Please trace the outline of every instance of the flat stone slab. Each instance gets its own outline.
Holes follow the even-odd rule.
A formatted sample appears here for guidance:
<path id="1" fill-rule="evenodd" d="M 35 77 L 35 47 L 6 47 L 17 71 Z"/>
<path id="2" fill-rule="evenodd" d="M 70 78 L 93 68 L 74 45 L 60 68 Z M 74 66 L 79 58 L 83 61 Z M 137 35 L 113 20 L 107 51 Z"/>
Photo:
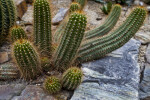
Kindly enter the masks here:
<path id="1" fill-rule="evenodd" d="M 138 64 L 138 57 L 139 47 L 141 43 L 138 41 L 134 39 L 132 39 L 122 47 L 119 49 L 113 52 L 106 57 L 102 58 L 102 59 L 87 63 L 83 64 L 82 70 L 83 70 L 85 78 L 84 78 L 83 82 L 75 91 L 71 99 L 72 100 L 137 100 L 139 99 L 138 92 L 139 78 L 140 68 Z"/>

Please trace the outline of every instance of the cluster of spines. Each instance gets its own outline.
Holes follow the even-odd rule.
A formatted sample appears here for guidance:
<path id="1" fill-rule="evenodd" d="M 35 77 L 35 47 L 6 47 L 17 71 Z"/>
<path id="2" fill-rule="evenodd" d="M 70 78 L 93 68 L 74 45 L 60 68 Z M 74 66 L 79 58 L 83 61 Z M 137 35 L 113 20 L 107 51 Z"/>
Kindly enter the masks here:
<path id="1" fill-rule="evenodd" d="M 73 67 L 69 68 L 67 71 L 66 69 L 66 73 L 65 71 L 62 78 L 62 84 L 63 88 L 70 90 L 73 90 L 79 86 L 82 80 L 83 75 L 82 70 L 76 67 Z"/>
<path id="2" fill-rule="evenodd" d="M 80 4 L 82 10 L 84 8 L 87 2 L 87 0 L 73 0 L 73 1 L 78 3 L 79 4 Z"/>
<path id="3" fill-rule="evenodd" d="M 0 80 L 4 80 L 17 79 L 19 76 L 19 70 L 11 64 L 3 64 L 5 65 L 1 65 L 0 68 Z"/>
<path id="4" fill-rule="evenodd" d="M 51 37 L 52 37 L 51 34 L 51 19 L 50 6 L 48 1 L 46 0 L 36 0 L 34 4 L 34 41 L 35 43 L 39 48 L 42 54 L 43 53 L 47 55 L 50 55 L 51 43 L 52 42 Z"/>
<path id="5" fill-rule="evenodd" d="M 43 86 L 48 93 L 53 94 L 54 94 L 60 91 L 62 86 L 60 81 L 57 77 L 53 76 L 49 77 L 45 80 L 44 85 L 45 86 Z"/>
<path id="6" fill-rule="evenodd" d="M 35 49 L 29 41 L 22 39 L 18 40 L 13 44 L 13 55 L 17 64 L 21 74 L 23 78 L 28 80 L 36 78 L 41 72 L 41 65 L 40 61 L 39 56 Z"/>
<path id="7" fill-rule="evenodd" d="M 10 30 L 11 39 L 13 43 L 14 42 L 20 39 L 27 39 L 27 36 L 23 28 L 19 26 L 15 26 L 11 28 L 13 29 Z"/>
<path id="8" fill-rule="evenodd" d="M 105 21 L 102 25 L 92 30 L 86 32 L 85 35 L 85 39 L 91 39 L 95 37 L 98 37 L 106 35 L 115 25 L 117 22 L 121 13 L 121 6 L 117 4 L 115 5 L 114 6 L 111 11 L 109 15 Z"/>
<path id="9" fill-rule="evenodd" d="M 87 21 L 85 20 L 87 19 L 85 15 L 81 13 L 73 13 L 70 17 L 64 32 L 63 36 L 59 45 L 57 49 L 55 54 L 54 55 L 54 59 L 53 63 L 56 69 L 62 71 L 63 71 L 69 67 L 72 62 L 73 61 L 78 49 L 83 38 L 86 26 Z"/>
<path id="10" fill-rule="evenodd" d="M 4 39 L 6 39 L 7 34 L 8 36 L 9 30 L 15 23 L 16 19 L 16 10 L 13 0 L 0 0 L 0 45 L 2 41 L 3 42 Z"/>
<path id="11" fill-rule="evenodd" d="M 78 59 L 81 63 L 84 62 L 91 61 L 103 57 L 107 54 L 117 49 L 122 46 L 131 39 L 134 34 L 138 31 L 140 27 L 143 23 L 146 17 L 147 13 L 147 12 L 144 8 L 138 7 L 129 15 L 129 16 L 123 24 L 113 32 L 103 37 L 98 38 L 88 42 L 89 43 L 84 43 L 81 47 L 79 51 Z"/>

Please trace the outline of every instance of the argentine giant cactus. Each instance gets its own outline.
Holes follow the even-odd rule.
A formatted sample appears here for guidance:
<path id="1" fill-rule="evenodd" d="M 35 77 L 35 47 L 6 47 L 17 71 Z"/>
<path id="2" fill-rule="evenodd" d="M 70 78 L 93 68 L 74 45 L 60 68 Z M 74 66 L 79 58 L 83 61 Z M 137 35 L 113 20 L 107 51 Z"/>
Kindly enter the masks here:
<path id="1" fill-rule="evenodd" d="M 115 7 L 112 8 L 112 10 L 107 18 L 104 23 L 100 26 L 92 30 L 86 32 L 85 35 L 85 39 L 91 39 L 95 37 L 99 37 L 105 35 L 106 34 L 114 27 L 118 20 L 121 13 L 121 6 L 117 4 L 113 6 Z"/>
<path id="2" fill-rule="evenodd" d="M 15 23 L 16 19 L 16 11 L 13 0 L 0 0 L 0 45 L 4 40 L 5 39 L 6 39 L 7 34 L 8 36 L 9 30 Z"/>
<path id="3" fill-rule="evenodd" d="M 63 87 L 69 90 L 75 90 L 73 89 L 77 88 L 78 84 L 79 86 L 82 80 L 82 76 L 83 76 L 82 70 L 76 67 L 71 67 L 73 68 L 69 68 L 66 72 L 64 72 L 62 80 L 62 83 Z"/>
<path id="4" fill-rule="evenodd" d="M 27 39 L 27 35 L 26 35 L 24 30 L 22 30 L 24 29 L 19 26 L 15 26 L 10 30 L 11 38 L 12 42 L 14 42 L 19 39 Z"/>
<path id="5" fill-rule="evenodd" d="M 13 55 L 15 59 L 19 69 L 21 73 L 22 77 L 28 80 L 28 79 L 32 79 L 36 78 L 37 75 L 41 73 L 41 65 L 39 57 L 37 53 L 33 47 L 32 46 L 30 42 L 26 40 L 22 39 L 17 41 L 13 44 Z"/>
<path id="6" fill-rule="evenodd" d="M 86 21 L 87 23 L 86 19 L 85 15 L 84 15 L 81 13 L 73 13 L 70 17 L 69 22 L 68 22 L 64 33 L 60 43 L 57 49 L 55 54 L 54 55 L 54 65 L 58 70 L 63 71 L 69 67 L 72 62 L 73 61 L 78 49 L 83 38 L 86 26 Z"/>
<path id="7" fill-rule="evenodd" d="M 107 54 L 121 47 L 122 46 L 131 39 L 134 35 L 139 29 L 143 23 L 146 17 L 147 13 L 147 12 L 144 8 L 138 7 L 129 15 L 129 16 L 123 24 L 117 29 L 113 32 L 105 36 L 100 38 L 94 39 L 90 41 L 83 43 L 80 49 L 78 55 L 78 59 L 80 63 L 84 62 L 91 61 L 95 59 L 98 59 L 105 56 Z"/>
<path id="8" fill-rule="evenodd" d="M 34 41 L 35 43 L 39 48 L 41 52 L 41 53 L 45 53 L 46 55 L 50 55 L 51 43 L 52 39 L 51 41 L 51 21 L 50 6 L 48 1 L 46 0 L 36 0 L 34 4 Z"/>
<path id="9" fill-rule="evenodd" d="M 44 85 L 45 90 L 49 93 L 52 94 L 56 93 L 60 91 L 62 86 L 61 87 L 61 83 L 59 79 L 53 76 L 49 77 L 45 80 Z"/>

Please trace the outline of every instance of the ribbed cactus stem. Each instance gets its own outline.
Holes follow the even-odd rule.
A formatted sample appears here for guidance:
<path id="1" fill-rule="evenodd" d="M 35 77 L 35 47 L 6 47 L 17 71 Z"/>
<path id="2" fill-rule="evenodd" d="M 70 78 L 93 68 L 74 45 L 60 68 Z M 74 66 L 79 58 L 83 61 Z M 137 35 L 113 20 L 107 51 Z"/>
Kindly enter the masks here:
<path id="1" fill-rule="evenodd" d="M 11 38 L 12 42 L 14 42 L 18 40 L 19 39 L 27 39 L 27 36 L 23 28 L 19 26 L 15 26 L 11 29 L 10 34 L 11 34 Z"/>
<path id="2" fill-rule="evenodd" d="M 5 65 L 1 65 L 0 68 L 0 80 L 6 80 L 15 79 L 19 78 L 19 71 L 15 66 L 14 68 L 13 64 L 3 64 Z"/>
<path id="3" fill-rule="evenodd" d="M 94 41 L 90 41 L 83 43 L 79 51 L 78 59 L 80 62 L 84 62 L 91 61 L 95 59 L 98 59 L 105 56 L 107 54 L 121 47 L 122 46 L 131 39 L 134 35 L 139 29 L 142 25 L 146 17 L 147 13 L 147 12 L 144 8 L 138 7 L 137 8 L 133 10 L 133 11 L 122 25 L 117 29 L 113 32 L 103 37 L 95 39 L 92 40 Z"/>
<path id="4" fill-rule="evenodd" d="M 82 70 L 76 67 L 73 67 L 69 68 L 67 71 L 66 69 L 66 73 L 65 71 L 62 78 L 62 84 L 64 88 L 70 90 L 74 90 L 74 89 L 78 87 L 76 86 L 79 86 L 82 80 L 83 75 Z"/>
<path id="5" fill-rule="evenodd" d="M 39 48 L 42 53 L 46 53 L 46 54 L 50 55 L 51 43 L 52 39 L 51 41 L 51 19 L 50 6 L 48 1 L 46 0 L 35 0 L 34 7 L 34 41 L 35 43 Z"/>
<path id="6" fill-rule="evenodd" d="M 100 26 L 96 28 L 86 32 L 85 35 L 85 39 L 91 39 L 95 37 L 99 37 L 105 35 L 114 27 L 118 20 L 121 13 L 121 6 L 117 4 L 115 5 L 114 6 L 111 11 L 104 23 Z"/>
<path id="7" fill-rule="evenodd" d="M 86 24 L 87 21 L 85 20 L 87 19 L 84 14 L 80 13 L 73 13 L 70 17 L 66 27 L 65 30 L 64 34 L 58 47 L 55 54 L 54 55 L 54 65 L 56 69 L 57 67 L 57 70 L 61 70 L 62 71 L 68 68 L 74 59 L 75 56 L 82 40 L 84 35 Z"/>
<path id="8" fill-rule="evenodd" d="M 78 3 L 74 2 L 70 5 L 70 6 L 68 15 L 65 17 L 65 18 L 60 24 L 57 28 L 57 29 L 54 35 L 54 41 L 55 43 L 59 43 L 60 42 L 60 38 L 61 38 L 65 30 L 65 28 L 66 26 L 70 15 L 75 12 L 80 10 L 81 8 L 81 7 Z"/>
<path id="9" fill-rule="evenodd" d="M 39 56 L 36 51 L 35 48 L 34 49 L 32 45 L 29 41 L 22 39 L 24 40 L 19 40 L 14 43 L 13 46 L 13 55 L 16 62 L 23 78 L 28 80 L 29 79 L 33 79 L 37 77 L 41 72 L 41 65 L 40 61 Z"/>
<path id="10" fill-rule="evenodd" d="M 0 0 L 0 44 L 1 44 L 8 34 L 9 33 L 9 29 L 15 24 L 16 18 L 16 10 L 13 0 Z"/>
<path id="11" fill-rule="evenodd" d="M 57 77 L 53 76 L 52 76 L 50 77 L 49 77 L 45 80 L 44 85 L 45 90 L 49 93 L 52 94 L 56 93 L 60 91 L 62 86 L 61 87 L 61 82 L 60 81 Z"/>

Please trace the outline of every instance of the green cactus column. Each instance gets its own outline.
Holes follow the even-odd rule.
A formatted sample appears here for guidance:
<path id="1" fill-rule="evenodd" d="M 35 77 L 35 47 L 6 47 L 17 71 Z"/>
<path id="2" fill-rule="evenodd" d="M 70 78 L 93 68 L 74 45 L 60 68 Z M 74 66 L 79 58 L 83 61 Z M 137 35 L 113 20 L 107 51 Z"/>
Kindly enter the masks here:
<path id="1" fill-rule="evenodd" d="M 14 26 L 10 31 L 11 37 L 12 42 L 14 42 L 18 40 L 19 39 L 27 39 L 27 36 L 25 32 L 22 27 L 18 26 Z"/>
<path id="2" fill-rule="evenodd" d="M 43 53 L 47 53 L 45 54 L 50 55 L 51 43 L 52 39 L 51 41 L 51 19 L 50 6 L 48 1 L 46 0 L 35 0 L 34 7 L 34 41 L 35 43 L 39 48 L 42 54 Z"/>
<path id="3" fill-rule="evenodd" d="M 91 39 L 95 37 L 99 37 L 105 35 L 112 29 L 113 29 L 117 22 L 120 16 L 121 12 L 121 6 L 117 4 L 115 5 L 114 5 L 110 13 L 107 18 L 104 22 L 103 24 L 96 28 L 86 32 L 85 35 L 85 39 Z"/>
<path id="4" fill-rule="evenodd" d="M 69 67 L 74 59 L 75 59 L 75 56 L 82 40 L 84 35 L 86 24 L 87 21 L 86 20 L 87 18 L 81 13 L 73 13 L 70 17 L 66 27 L 65 30 L 64 34 L 58 47 L 55 54 L 54 55 L 54 67 L 58 70 L 63 71 Z"/>
<path id="5" fill-rule="evenodd" d="M 9 33 L 9 29 L 15 24 L 16 18 L 16 10 L 13 0 L 0 0 L 0 45 L 4 40 L 5 38 L 6 40 L 6 37 Z"/>
<path id="6" fill-rule="evenodd" d="M 59 43 L 60 42 L 60 38 L 61 38 L 63 34 L 68 21 L 70 15 L 76 11 L 80 10 L 81 8 L 81 7 L 78 3 L 74 2 L 73 2 L 70 6 L 68 14 L 65 18 L 60 24 L 57 28 L 57 29 L 54 35 L 54 39 L 53 39 L 55 43 Z"/>
<path id="7" fill-rule="evenodd" d="M 123 24 L 117 29 L 113 32 L 103 37 L 96 39 L 90 40 L 92 41 L 87 41 L 84 43 L 82 45 L 79 51 L 78 56 L 78 60 L 80 63 L 94 60 L 103 57 L 107 54 L 121 47 L 122 46 L 132 38 L 142 25 L 146 17 L 147 13 L 147 12 L 144 8 L 138 7 L 137 8 L 132 11 L 132 12 Z"/>
<path id="8" fill-rule="evenodd" d="M 35 49 L 34 47 L 33 49 L 33 47 L 29 41 L 23 39 L 16 41 L 13 45 L 13 56 L 17 64 L 21 74 L 23 78 L 28 80 L 36 78 L 41 72 L 41 65 L 39 57 Z"/>

